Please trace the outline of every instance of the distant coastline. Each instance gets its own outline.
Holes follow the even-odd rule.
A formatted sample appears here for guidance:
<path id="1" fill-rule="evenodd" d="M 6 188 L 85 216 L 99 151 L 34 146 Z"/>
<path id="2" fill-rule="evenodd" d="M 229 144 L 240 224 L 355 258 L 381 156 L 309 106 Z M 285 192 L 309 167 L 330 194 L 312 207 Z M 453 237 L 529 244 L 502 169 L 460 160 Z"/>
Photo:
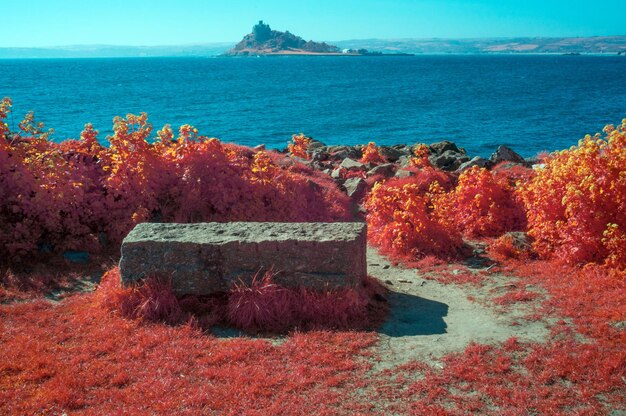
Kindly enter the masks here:
<path id="1" fill-rule="evenodd" d="M 326 51 L 325 56 L 338 56 L 343 49 L 362 49 L 379 52 L 386 56 L 396 54 L 437 55 L 555 55 L 575 54 L 598 56 L 626 56 L 626 36 L 614 36 L 567 38 L 488 38 L 466 39 L 357 39 L 331 42 L 337 49 L 333 51 Z M 185 45 L 145 46 L 95 45 L 74 45 L 36 48 L 32 47 L 8 47 L 0 48 L 0 59 L 91 58 L 138 58 L 171 57 L 215 57 L 226 53 L 235 46 L 235 42 L 221 42 Z M 290 55 L 304 55 L 292 51 Z"/>

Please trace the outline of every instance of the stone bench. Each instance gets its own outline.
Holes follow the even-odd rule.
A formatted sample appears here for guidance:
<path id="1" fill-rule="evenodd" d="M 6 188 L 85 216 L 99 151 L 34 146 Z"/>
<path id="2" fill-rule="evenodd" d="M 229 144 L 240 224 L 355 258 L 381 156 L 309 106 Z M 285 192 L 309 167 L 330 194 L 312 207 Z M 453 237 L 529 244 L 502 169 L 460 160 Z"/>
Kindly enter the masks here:
<path id="1" fill-rule="evenodd" d="M 228 223 L 197 223 L 193 224 L 149 223 L 138 224 L 123 241 L 121 251 L 120 270 L 123 284 L 128 284 L 149 276 L 159 276 L 171 279 L 175 293 L 182 295 L 187 294 L 205 295 L 226 291 L 239 282 L 249 283 L 256 272 L 272 269 L 275 274 L 275 283 L 287 287 L 305 286 L 314 289 L 333 288 L 357 285 L 367 274 L 366 257 L 366 225 L 362 223 L 305 223 L 232 222 Z"/>

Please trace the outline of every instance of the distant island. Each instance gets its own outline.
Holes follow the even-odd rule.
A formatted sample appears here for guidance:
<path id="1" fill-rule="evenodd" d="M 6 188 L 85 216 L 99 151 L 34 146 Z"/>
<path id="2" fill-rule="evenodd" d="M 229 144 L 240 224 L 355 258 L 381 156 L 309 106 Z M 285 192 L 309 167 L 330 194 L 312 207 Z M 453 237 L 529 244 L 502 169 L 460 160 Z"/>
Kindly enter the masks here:
<path id="1" fill-rule="evenodd" d="M 236 56 L 307 55 L 338 56 L 372 56 L 395 55 L 412 55 L 407 53 L 396 53 L 384 54 L 381 52 L 371 52 L 364 48 L 353 49 L 351 48 L 340 49 L 339 47 L 322 42 L 306 41 L 302 38 L 287 31 L 284 32 L 272 30 L 269 25 L 260 20 L 258 24 L 254 25 L 251 33 L 245 35 L 243 39 L 222 56 Z"/>

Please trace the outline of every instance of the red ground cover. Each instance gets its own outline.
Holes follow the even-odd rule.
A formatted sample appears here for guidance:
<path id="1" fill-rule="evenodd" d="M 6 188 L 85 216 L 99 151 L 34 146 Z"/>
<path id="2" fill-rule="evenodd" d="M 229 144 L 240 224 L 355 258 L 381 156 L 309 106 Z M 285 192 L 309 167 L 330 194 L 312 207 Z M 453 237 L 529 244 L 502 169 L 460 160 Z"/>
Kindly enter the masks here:
<path id="1" fill-rule="evenodd" d="M 363 358 L 377 337 L 371 333 L 337 332 L 311 332 L 294 334 L 276 346 L 271 341 L 244 338 L 220 339 L 204 334 L 188 325 L 174 327 L 161 324 L 147 325 L 112 314 L 95 305 L 94 294 L 74 296 L 57 305 L 42 301 L 0 306 L 1 335 L 0 340 L 0 413 L 13 415 L 32 414 L 151 414 L 155 413 L 204 414 L 217 412 L 225 414 L 300 414 L 304 411 L 325 414 L 347 413 L 356 403 L 345 401 L 345 393 L 359 385 L 368 367 Z"/>
<path id="2" fill-rule="evenodd" d="M 575 148 L 546 156 L 543 167 L 535 172 L 523 167 L 469 170 L 459 175 L 441 172 L 430 166 L 426 147 L 417 147 L 411 177 L 375 184 L 366 201 L 370 242 L 398 260 L 415 261 L 430 269 L 436 279 L 449 284 L 479 284 L 488 272 L 520 276 L 520 286 L 543 287 L 550 296 L 525 290 L 512 291 L 492 299 L 498 305 L 542 302 L 541 310 L 530 313 L 527 319 L 554 322 L 547 343 L 527 343 L 512 339 L 499 346 L 469 345 L 465 351 L 444 357 L 442 367 L 416 361 L 381 373 L 370 372 L 374 346 L 376 333 L 353 331 L 296 331 L 280 341 L 236 337 L 222 340 L 202 332 L 203 322 L 190 319 L 186 311 L 210 311 L 206 303 L 173 298 L 166 285 L 150 283 L 107 305 L 101 292 L 71 295 L 58 304 L 30 298 L 58 287 L 72 289 L 74 275 L 41 269 L 19 273 L 7 268 L 0 269 L 0 301 L 20 301 L 0 305 L 0 414 L 207 414 L 344 414 L 348 413 L 459 414 L 604 414 L 610 409 L 626 410 L 626 234 L 626 175 L 626 119 L 618 127 L 606 126 L 606 136 L 587 137 Z M 154 143 L 150 138 L 152 130 L 145 115 L 116 118 L 110 149 L 98 144 L 95 130 L 87 124 L 80 141 L 50 143 L 43 128 L 28 114 L 15 137 L 2 122 L 10 108 L 10 100 L 0 102 L 0 250 L 18 258 L 40 251 L 78 248 L 97 251 L 108 243 L 114 247 L 135 223 L 147 220 L 171 221 L 232 220 L 331 221 L 349 218 L 349 201 L 325 175 L 273 153 L 253 150 L 198 136 L 193 126 L 181 126 L 177 139 L 168 125 L 158 132 Z M 313 318 L 342 304 L 334 299 L 284 292 L 260 280 L 259 285 L 233 292 L 224 304 L 233 324 L 255 330 L 263 323 L 283 323 L 276 317 L 293 314 L 293 304 L 314 305 Z M 479 274 L 446 262 L 465 255 L 463 236 L 495 237 L 490 249 L 501 265 Z M 501 233 L 524 228 L 535 241 L 521 250 Z M 305 155 L 310 139 L 295 135 L 290 150 L 295 155 Z M 345 305 L 359 305 L 360 299 L 347 296 Z"/>
<path id="3" fill-rule="evenodd" d="M 123 287 L 120 283 L 120 272 L 117 266 L 105 273 L 96 294 L 99 305 L 126 318 L 149 322 L 160 322 L 174 325 L 186 323 L 209 330 L 215 325 L 230 326 L 254 333 L 258 332 L 274 334 L 298 330 L 330 329 L 361 330 L 375 327 L 385 319 L 388 306 L 384 297 L 386 290 L 377 280 L 367 277 L 356 287 L 330 289 L 319 291 L 312 290 L 305 287 L 295 288 L 282 287 L 274 283 L 273 274 L 269 271 L 262 275 L 256 274 L 249 285 L 235 285 L 229 292 L 210 296 L 193 296 L 175 297 L 170 282 L 165 280 L 149 278 L 136 285 Z"/>

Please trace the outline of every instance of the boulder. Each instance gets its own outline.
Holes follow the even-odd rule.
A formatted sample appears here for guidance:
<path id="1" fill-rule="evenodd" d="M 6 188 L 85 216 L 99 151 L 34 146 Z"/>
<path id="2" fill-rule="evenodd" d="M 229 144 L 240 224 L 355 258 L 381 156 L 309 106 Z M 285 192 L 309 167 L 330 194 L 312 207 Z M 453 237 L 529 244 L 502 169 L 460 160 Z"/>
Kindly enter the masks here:
<path id="1" fill-rule="evenodd" d="M 366 194 L 365 193 L 369 187 L 365 180 L 358 178 L 349 178 L 343 183 L 343 187 L 349 197 L 356 199 L 359 199 Z"/>
<path id="2" fill-rule="evenodd" d="M 397 178 L 403 178 L 413 176 L 417 175 L 416 174 L 416 173 L 412 171 L 403 169 L 398 169 L 400 170 L 397 170 L 394 176 Z"/>
<path id="3" fill-rule="evenodd" d="M 333 170 L 330 175 L 333 179 L 337 179 L 341 178 L 341 169 L 339 168 L 337 168 Z"/>
<path id="4" fill-rule="evenodd" d="M 312 151 L 316 149 L 322 148 L 326 146 L 324 143 L 316 140 L 312 140 L 309 144 L 307 149 L 308 151 Z"/>
<path id="5" fill-rule="evenodd" d="M 430 151 L 431 155 L 441 155 L 448 151 L 451 151 L 455 153 L 465 153 L 459 149 L 455 143 L 448 141 L 442 141 L 440 142 L 433 143 L 428 146 Z"/>
<path id="6" fill-rule="evenodd" d="M 328 152 L 335 156 L 339 154 L 346 154 L 343 158 L 347 157 L 355 159 L 360 159 L 362 156 L 362 152 L 354 147 L 343 145 L 345 146 L 332 146 L 328 147 Z"/>
<path id="7" fill-rule="evenodd" d="M 429 161 L 436 167 L 443 170 L 452 171 L 457 170 L 460 166 L 462 164 L 470 160 L 469 157 L 462 153 L 451 150 L 447 150 L 441 154 L 434 154 L 429 157 Z"/>
<path id="8" fill-rule="evenodd" d="M 366 276 L 366 225 L 362 223 L 268 223 L 233 222 L 185 224 L 142 223 L 136 226 L 123 241 L 121 250 L 120 271 L 123 284 L 127 285 L 150 276 L 157 276 L 170 279 L 175 293 L 179 295 L 207 295 L 227 291 L 240 282 L 249 283 L 256 273 L 271 270 L 276 273 L 275 280 L 277 284 L 287 287 L 304 286 L 315 289 L 355 286 Z"/>
<path id="9" fill-rule="evenodd" d="M 379 153 L 389 162 L 393 163 L 397 161 L 401 156 L 406 155 L 399 150 L 393 147 L 387 146 L 380 146 L 379 149 Z"/>
<path id="10" fill-rule="evenodd" d="M 501 162 L 506 161 L 523 164 L 526 162 L 524 158 L 508 147 L 504 145 L 500 145 L 497 149 L 491 156 L 490 159 L 495 165 Z"/>
<path id="11" fill-rule="evenodd" d="M 309 152 L 312 161 L 316 162 L 328 160 L 329 156 L 328 152 L 324 150 L 322 149 L 324 148 L 318 148 L 311 152 Z"/>
<path id="12" fill-rule="evenodd" d="M 362 163 L 352 159 L 348 158 L 347 158 L 343 160 L 339 166 L 341 168 L 349 170 L 355 169 L 360 170 L 366 170 L 366 166 Z"/>
<path id="13" fill-rule="evenodd" d="M 398 166 L 401 167 L 405 167 L 410 165 L 412 157 L 409 155 L 404 155 L 406 156 L 401 156 L 397 162 Z"/>
<path id="14" fill-rule="evenodd" d="M 334 152 L 329 154 L 330 159 L 336 161 L 341 161 L 349 157 L 349 155 L 348 151 L 344 150 L 339 150 L 341 151 Z"/>
<path id="15" fill-rule="evenodd" d="M 489 160 L 479 156 L 476 156 L 470 160 L 461 164 L 458 169 L 459 173 L 474 166 L 478 166 L 482 168 L 487 168 L 491 166 L 492 162 Z"/>
<path id="16" fill-rule="evenodd" d="M 366 176 L 369 177 L 377 175 L 381 175 L 387 178 L 391 177 L 395 174 L 396 166 L 392 163 L 388 163 L 386 164 L 382 164 L 377 166 L 373 168 L 367 172 Z"/>

